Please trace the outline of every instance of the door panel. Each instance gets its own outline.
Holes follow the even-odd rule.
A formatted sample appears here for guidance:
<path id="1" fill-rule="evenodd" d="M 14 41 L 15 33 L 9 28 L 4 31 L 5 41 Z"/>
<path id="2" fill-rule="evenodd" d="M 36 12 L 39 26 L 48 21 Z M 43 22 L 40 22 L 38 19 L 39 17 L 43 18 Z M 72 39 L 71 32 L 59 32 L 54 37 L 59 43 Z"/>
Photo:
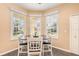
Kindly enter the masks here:
<path id="1" fill-rule="evenodd" d="M 75 16 L 71 16 L 70 21 L 70 50 L 74 53 L 79 54 L 79 15 L 73 15 Z"/>

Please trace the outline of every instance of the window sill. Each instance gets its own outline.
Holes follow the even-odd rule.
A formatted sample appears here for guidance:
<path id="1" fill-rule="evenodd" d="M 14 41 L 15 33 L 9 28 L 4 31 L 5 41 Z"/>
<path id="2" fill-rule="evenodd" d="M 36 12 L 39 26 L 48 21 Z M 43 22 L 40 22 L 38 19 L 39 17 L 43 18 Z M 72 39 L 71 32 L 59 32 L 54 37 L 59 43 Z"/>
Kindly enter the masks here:
<path id="1" fill-rule="evenodd" d="M 48 34 L 49 37 L 58 39 L 58 34 L 53 34 L 55 35 Z"/>

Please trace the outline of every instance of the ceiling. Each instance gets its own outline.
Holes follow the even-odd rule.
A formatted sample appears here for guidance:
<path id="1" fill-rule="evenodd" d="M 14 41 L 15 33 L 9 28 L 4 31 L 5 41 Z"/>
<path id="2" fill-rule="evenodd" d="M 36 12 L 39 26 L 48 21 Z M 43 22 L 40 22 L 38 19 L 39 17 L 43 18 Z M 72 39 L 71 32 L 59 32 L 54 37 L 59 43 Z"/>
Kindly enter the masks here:
<path id="1" fill-rule="evenodd" d="M 24 8 L 30 10 L 44 10 L 55 7 L 56 6 L 60 4 L 58 3 L 19 3 L 17 4 Z"/>

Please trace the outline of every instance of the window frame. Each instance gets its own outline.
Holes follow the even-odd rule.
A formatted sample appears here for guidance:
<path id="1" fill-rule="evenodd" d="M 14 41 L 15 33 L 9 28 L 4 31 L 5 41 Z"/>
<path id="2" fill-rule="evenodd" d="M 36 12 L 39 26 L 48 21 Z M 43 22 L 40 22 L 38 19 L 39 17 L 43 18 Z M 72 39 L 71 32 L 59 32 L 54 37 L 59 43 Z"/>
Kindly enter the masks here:
<path id="1" fill-rule="evenodd" d="M 16 38 L 13 34 L 14 30 L 14 26 L 13 21 L 14 23 L 13 17 L 14 19 L 14 13 L 23 15 L 24 16 L 26 15 L 24 14 L 23 14 L 15 10 L 9 9 L 10 15 L 10 31 L 11 37 L 10 35 L 12 41 L 13 40 L 18 40 L 19 39 L 16 35 Z M 18 15 L 18 19 L 21 20 L 21 19 L 24 20 L 24 26 L 23 27 L 27 26 L 26 25 L 25 21 L 26 22 L 24 19 L 25 19 L 23 16 L 23 18 L 19 16 Z M 24 30 L 25 32 L 25 28 L 23 28 Z M 19 24 L 18 28 L 20 26 Z M 25 33 L 24 34 L 25 36 Z"/>
<path id="2" fill-rule="evenodd" d="M 51 36 L 53 38 L 57 38 L 58 39 L 59 27 L 59 12 L 57 11 L 53 11 L 55 12 L 52 12 L 48 14 L 45 15 L 46 19 L 46 35 L 49 36 Z M 49 35 L 48 33 L 47 24 L 47 17 L 51 15 L 57 15 L 57 20 L 56 25 L 57 23 L 56 27 L 57 25 L 57 31 L 56 29 L 57 33 L 55 35 L 51 35 L 53 34 Z"/>
<path id="3" fill-rule="evenodd" d="M 40 29 L 39 29 L 39 34 L 38 35 L 39 38 L 41 36 L 41 15 L 38 14 L 34 14 L 34 15 L 30 14 L 29 16 L 31 17 L 29 19 L 30 19 L 30 34 L 32 38 L 34 36 L 34 32 L 32 32 L 31 27 L 32 27 L 32 24 L 31 23 L 33 19 L 32 19 L 34 17 L 34 18 L 38 18 L 39 17 L 39 21 L 40 21 L 40 27 L 39 27 Z M 35 24 L 33 24 L 34 26 Z M 34 23 L 35 23 L 35 22 Z"/>

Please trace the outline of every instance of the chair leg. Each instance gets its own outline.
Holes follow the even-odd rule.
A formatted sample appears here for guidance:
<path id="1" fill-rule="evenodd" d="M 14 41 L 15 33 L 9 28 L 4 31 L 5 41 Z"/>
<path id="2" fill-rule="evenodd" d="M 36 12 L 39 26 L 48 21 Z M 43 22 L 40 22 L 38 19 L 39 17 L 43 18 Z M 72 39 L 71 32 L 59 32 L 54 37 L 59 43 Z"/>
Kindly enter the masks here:
<path id="1" fill-rule="evenodd" d="M 18 50 L 18 57 L 19 55 L 19 48 Z"/>
<path id="2" fill-rule="evenodd" d="M 51 52 L 51 57 L 52 55 L 52 50 Z"/>
<path id="3" fill-rule="evenodd" d="M 51 46 L 51 57 L 53 55 L 52 48 Z"/>
<path id="4" fill-rule="evenodd" d="M 44 56 L 44 52 L 42 52 L 42 56 Z"/>

